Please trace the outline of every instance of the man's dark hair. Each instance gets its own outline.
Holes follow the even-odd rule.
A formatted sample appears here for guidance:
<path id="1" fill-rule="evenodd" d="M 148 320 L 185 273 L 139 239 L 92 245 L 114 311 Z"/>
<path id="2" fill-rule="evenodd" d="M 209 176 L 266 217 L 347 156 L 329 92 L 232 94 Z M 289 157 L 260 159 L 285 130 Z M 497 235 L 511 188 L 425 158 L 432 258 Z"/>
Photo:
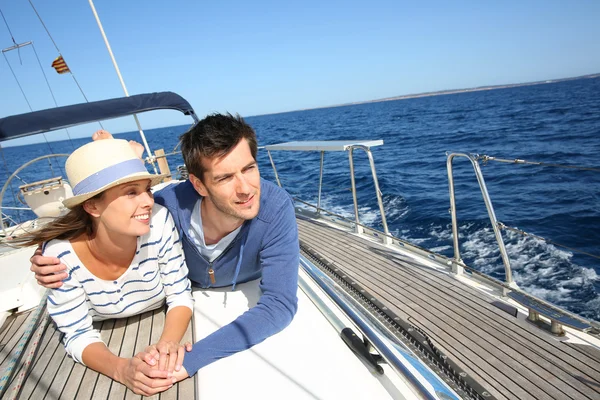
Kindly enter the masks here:
<path id="1" fill-rule="evenodd" d="M 225 114 L 215 113 L 204 118 L 195 125 L 187 132 L 180 137 L 182 155 L 186 166 L 189 173 L 194 175 L 202 181 L 204 170 L 202 166 L 202 158 L 206 158 L 221 157 L 227 155 L 242 139 L 246 139 L 251 151 L 252 156 L 256 161 L 257 149 L 257 141 L 255 131 L 237 114 L 234 116 L 229 113 Z"/>

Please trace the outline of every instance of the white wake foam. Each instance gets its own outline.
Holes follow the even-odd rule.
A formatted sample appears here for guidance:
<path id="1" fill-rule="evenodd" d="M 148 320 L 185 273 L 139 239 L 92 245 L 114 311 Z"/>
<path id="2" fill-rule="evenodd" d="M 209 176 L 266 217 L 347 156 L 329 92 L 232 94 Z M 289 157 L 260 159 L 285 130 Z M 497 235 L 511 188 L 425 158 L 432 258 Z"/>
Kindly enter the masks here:
<path id="1" fill-rule="evenodd" d="M 548 301 L 567 308 L 572 305 L 587 312 L 593 313 L 593 318 L 600 318 L 600 295 L 594 291 L 594 285 L 600 278 L 594 269 L 573 263 L 573 253 L 559 248 L 542 240 L 530 237 L 525 237 L 509 230 L 502 232 L 510 262 L 513 278 L 522 290 Z M 459 229 L 459 235 L 462 259 L 477 270 L 503 280 L 505 272 L 498 245 L 492 227 L 478 228 L 477 223 L 471 222 L 462 225 Z M 430 226 L 410 229 L 397 228 L 391 231 L 392 234 L 417 245 L 427 247 L 434 252 L 452 256 L 452 233 L 450 224 L 431 224 Z M 401 219 L 409 210 L 402 197 L 393 197 L 385 205 L 386 214 L 388 221 Z M 341 206 L 335 197 L 322 198 L 322 207 L 346 218 L 354 220 L 353 205 Z M 380 221 L 379 209 L 364 206 L 359 208 L 360 221 L 364 224 L 376 228 Z M 311 202 L 316 205 L 316 197 Z"/>
<path id="2" fill-rule="evenodd" d="M 521 236 L 515 232 L 503 232 L 506 248 L 510 261 L 513 278 L 520 288 L 527 292 L 550 302 L 568 307 L 569 303 L 580 302 L 585 302 L 583 307 L 587 310 L 599 310 L 600 297 L 597 292 L 593 299 L 585 301 L 582 297 L 584 291 L 589 292 L 599 277 L 594 269 L 579 265 L 573 262 L 573 253 L 559 248 L 540 239 Z M 495 275 L 504 275 L 504 266 L 501 259 L 499 250 L 492 228 L 484 228 L 467 235 L 463 248 L 463 259 L 473 260 L 474 267 L 483 272 Z"/>

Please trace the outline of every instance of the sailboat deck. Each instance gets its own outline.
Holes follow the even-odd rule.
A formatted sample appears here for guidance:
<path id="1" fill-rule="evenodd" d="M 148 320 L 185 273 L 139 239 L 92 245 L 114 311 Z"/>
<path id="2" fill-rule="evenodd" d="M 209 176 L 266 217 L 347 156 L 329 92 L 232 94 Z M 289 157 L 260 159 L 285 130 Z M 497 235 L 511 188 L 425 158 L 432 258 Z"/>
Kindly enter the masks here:
<path id="1" fill-rule="evenodd" d="M 498 399 L 572 399 L 591 400 L 600 398 L 600 353 L 590 346 L 563 343 L 538 328 L 503 311 L 492 304 L 493 299 L 444 272 L 423 265 L 386 247 L 343 230 L 312 220 L 298 218 L 300 240 L 365 289 L 398 316 L 424 331 L 438 348 Z"/>
<path id="2" fill-rule="evenodd" d="M 359 284 L 394 313 L 425 332 L 437 347 L 494 396 L 498 399 L 567 399 L 590 400 L 600 399 L 600 352 L 589 346 L 562 342 L 539 328 L 494 306 L 492 298 L 443 271 L 424 266 L 414 259 L 403 255 L 377 243 L 323 223 L 298 217 L 300 240 Z M 4 376 L 19 350 L 23 346 L 22 356 L 15 363 L 16 371 L 10 380 L 6 398 L 33 399 L 130 399 L 141 398 L 120 384 L 77 363 L 67 356 L 60 341 L 61 336 L 44 313 L 39 326 L 31 326 L 33 312 L 13 315 L 0 328 L 0 376 Z M 124 357 L 131 357 L 159 338 L 164 322 L 164 310 L 158 310 L 126 319 L 104 321 L 98 325 L 103 339 L 114 353 Z M 155 399 L 190 399 L 195 397 L 195 379 L 188 379 L 159 395 Z M 28 329 L 32 331 L 31 339 L 23 344 L 20 339 Z M 191 323 L 184 340 L 192 340 Z"/>
<path id="3" fill-rule="evenodd" d="M 36 328 L 27 344 L 20 342 L 24 333 L 32 328 L 31 322 L 34 311 L 14 315 L 6 320 L 0 332 L 0 376 L 4 376 L 12 362 L 16 370 L 9 382 L 9 387 L 2 398 L 35 399 L 142 399 L 141 395 L 135 394 L 119 383 L 84 366 L 73 361 L 66 353 L 61 342 L 61 335 L 45 313 L 42 317 L 41 324 Z M 157 343 L 165 321 L 165 309 L 159 309 L 125 319 L 109 320 L 95 324 L 101 332 L 101 336 L 112 352 L 123 357 L 131 357 L 141 351 L 151 343 Z M 195 399 L 194 378 L 183 381 L 164 392 L 149 398 L 164 400 L 171 399 Z M 183 340 L 192 342 L 192 324 L 190 324 Z M 17 359 L 18 349 L 23 347 L 22 357 Z M 19 380 L 20 375 L 25 379 Z"/>

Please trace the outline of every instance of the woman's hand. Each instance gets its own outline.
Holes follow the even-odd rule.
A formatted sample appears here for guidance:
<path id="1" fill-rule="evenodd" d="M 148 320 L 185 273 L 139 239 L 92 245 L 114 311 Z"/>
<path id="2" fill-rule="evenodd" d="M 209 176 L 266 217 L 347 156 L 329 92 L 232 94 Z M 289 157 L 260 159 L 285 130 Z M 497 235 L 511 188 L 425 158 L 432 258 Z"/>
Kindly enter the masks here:
<path id="1" fill-rule="evenodd" d="M 147 396 L 151 396 L 155 394 L 166 390 L 173 386 L 174 383 L 181 379 L 180 377 L 175 378 L 172 374 L 167 371 L 162 371 L 155 367 L 149 366 L 143 359 L 143 353 L 140 353 L 134 357 L 129 359 L 121 358 L 117 367 L 115 379 L 127 387 L 135 393 Z"/>
<path id="2" fill-rule="evenodd" d="M 151 345 L 147 347 L 142 355 L 144 361 L 151 366 L 158 365 L 158 370 L 172 372 L 181 370 L 183 362 L 185 351 L 191 351 L 192 347 L 191 343 L 187 342 L 183 346 L 176 342 L 162 340 L 154 345 Z"/>

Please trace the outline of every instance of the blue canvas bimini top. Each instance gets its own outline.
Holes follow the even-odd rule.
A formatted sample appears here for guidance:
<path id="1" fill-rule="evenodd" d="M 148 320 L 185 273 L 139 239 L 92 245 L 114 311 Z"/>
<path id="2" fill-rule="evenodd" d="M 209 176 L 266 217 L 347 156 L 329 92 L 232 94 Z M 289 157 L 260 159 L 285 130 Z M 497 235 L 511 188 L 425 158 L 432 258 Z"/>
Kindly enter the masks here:
<path id="1" fill-rule="evenodd" d="M 173 92 L 156 92 L 152 93 L 78 104 L 54 108 L 11 116 L 0 119 L 0 142 L 8 140 L 70 127 L 76 125 L 121 117 L 148 111 L 164 109 L 171 109 L 179 111 L 186 115 L 190 115 L 196 119 L 195 114 L 191 106 L 184 98 Z"/>

